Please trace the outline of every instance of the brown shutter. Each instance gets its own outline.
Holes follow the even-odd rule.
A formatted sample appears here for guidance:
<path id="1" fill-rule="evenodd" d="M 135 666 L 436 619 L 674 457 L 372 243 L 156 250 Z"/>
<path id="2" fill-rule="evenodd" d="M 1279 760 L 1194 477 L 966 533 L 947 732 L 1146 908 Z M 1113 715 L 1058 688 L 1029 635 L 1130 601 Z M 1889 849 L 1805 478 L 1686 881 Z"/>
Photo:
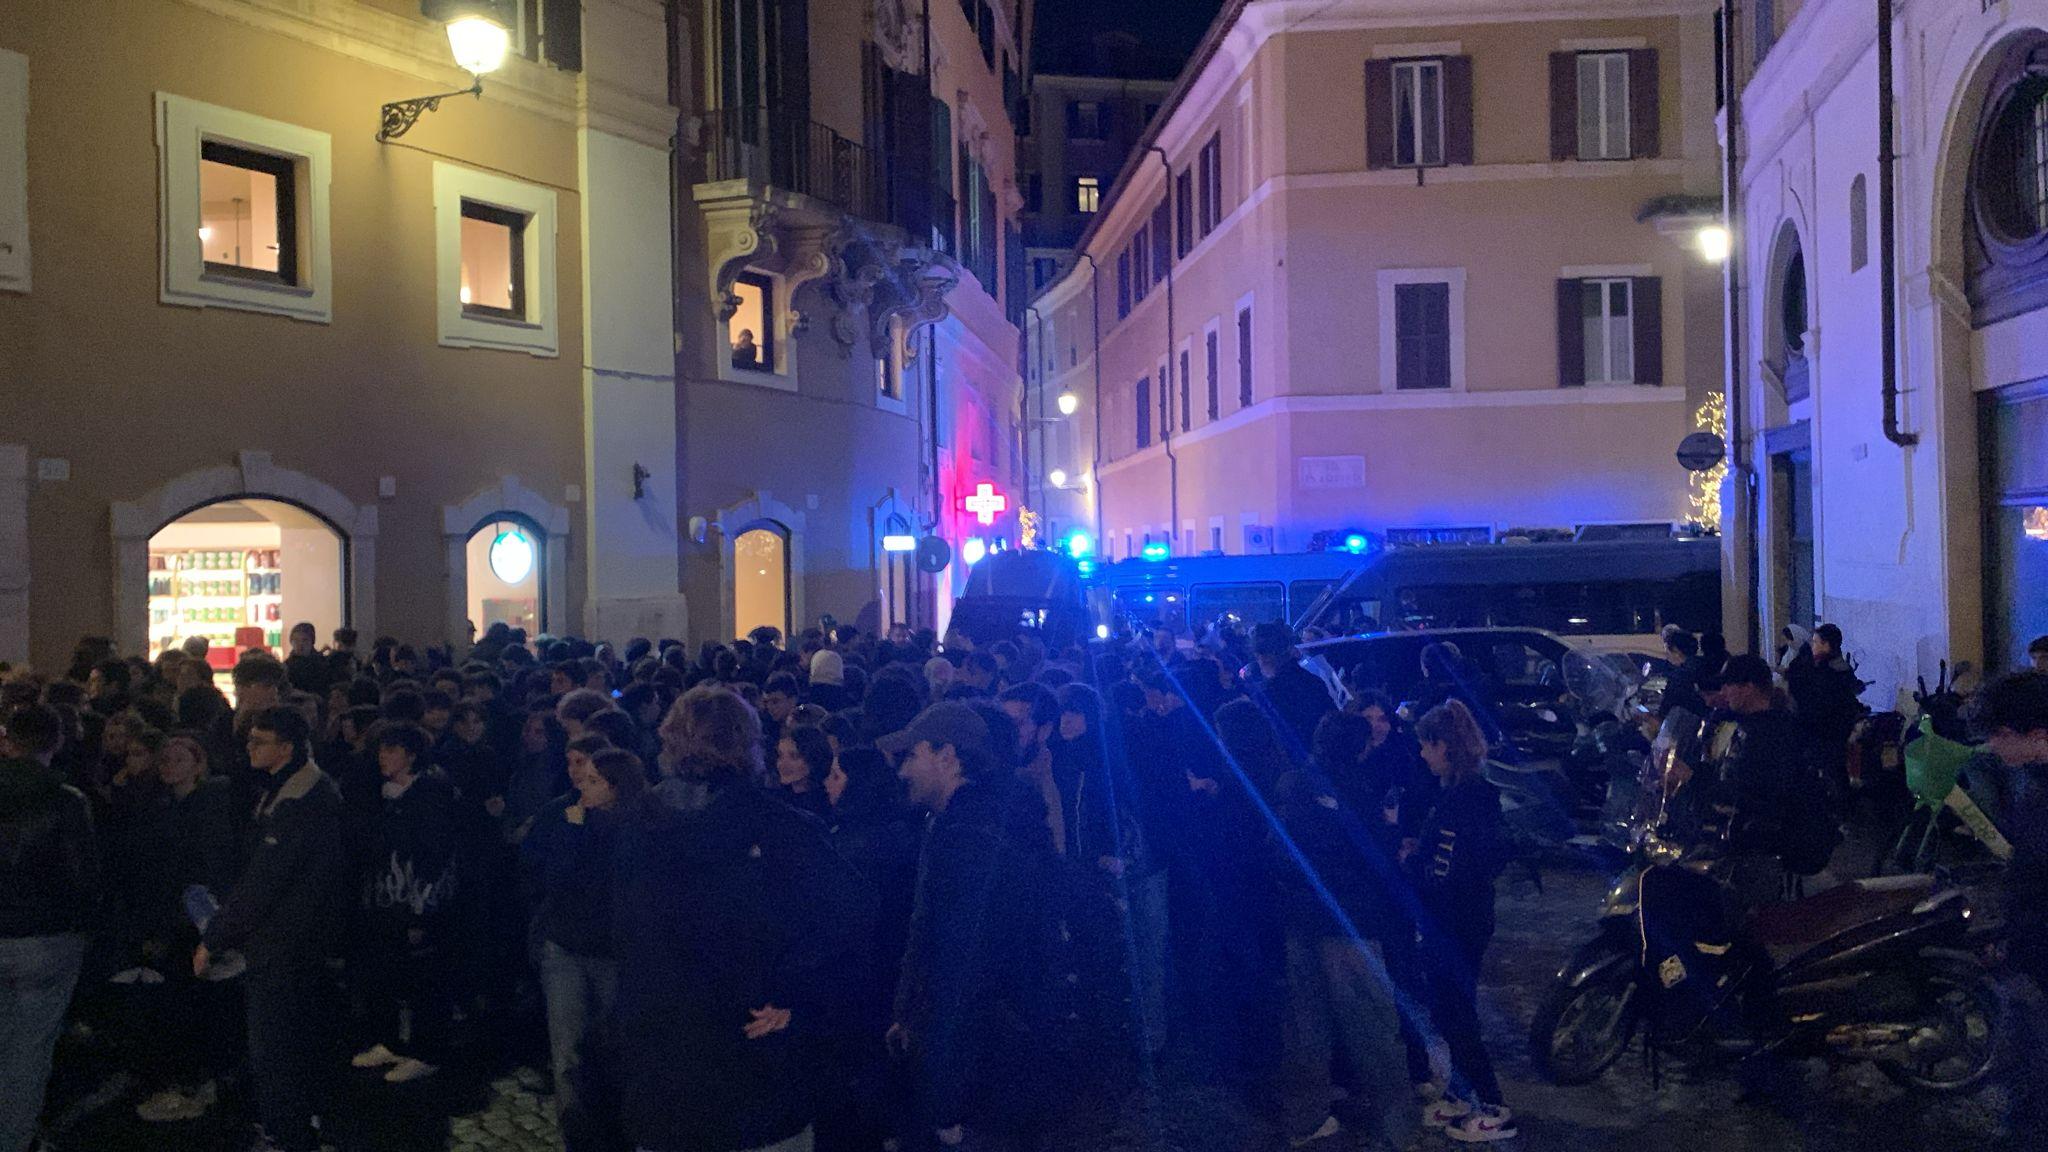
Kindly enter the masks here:
<path id="1" fill-rule="evenodd" d="M 1474 120 L 1473 97 L 1474 90 L 1472 58 L 1468 56 L 1445 57 L 1443 64 L 1445 109 L 1445 163 L 1451 165 L 1470 165 L 1474 163 Z"/>
<path id="2" fill-rule="evenodd" d="M 562 70 L 575 72 L 582 71 L 581 14 L 581 0 L 546 0 L 542 5 L 542 40 L 547 61 Z"/>
<path id="3" fill-rule="evenodd" d="M 1392 101 L 1392 62 L 1388 60 L 1368 60 L 1365 65 L 1365 110 L 1367 169 L 1383 169 L 1392 167 L 1394 162 L 1394 143 Z"/>
<path id="4" fill-rule="evenodd" d="M 1664 381 L 1661 288 L 1661 279 L 1657 277 L 1637 277 L 1632 281 L 1632 310 L 1636 383 L 1646 385 L 1661 385 Z"/>
<path id="5" fill-rule="evenodd" d="M 1578 134 L 1578 57 L 1576 53 L 1562 52 L 1550 54 L 1550 138 L 1551 160 L 1558 161 L 1575 159 Z"/>
<path id="6" fill-rule="evenodd" d="M 1585 375 L 1582 315 L 1584 286 L 1580 279 L 1560 279 L 1557 283 L 1557 326 L 1559 382 L 1561 387 L 1576 387 L 1585 384 Z"/>
<path id="7" fill-rule="evenodd" d="M 1630 101 L 1630 135 L 1632 156 L 1636 158 L 1657 158 L 1660 153 L 1660 99 L 1657 54 L 1654 49 L 1641 49 L 1628 52 L 1628 66 Z"/>

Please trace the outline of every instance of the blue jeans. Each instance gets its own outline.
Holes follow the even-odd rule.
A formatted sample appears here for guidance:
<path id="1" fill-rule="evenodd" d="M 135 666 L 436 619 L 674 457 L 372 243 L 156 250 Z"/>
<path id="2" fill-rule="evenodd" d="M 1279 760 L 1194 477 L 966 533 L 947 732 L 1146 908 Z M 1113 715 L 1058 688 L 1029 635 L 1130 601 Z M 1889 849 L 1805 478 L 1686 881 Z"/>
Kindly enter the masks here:
<path id="1" fill-rule="evenodd" d="M 551 940 L 542 941 L 541 973 L 558 1113 L 566 1122 L 578 1104 L 576 1079 L 581 1061 L 581 1048 L 613 1009 L 618 981 L 616 964 L 612 959 L 584 956 L 569 952 Z"/>
<path id="2" fill-rule="evenodd" d="M 54 1048 L 78 975 L 87 944 L 83 934 L 25 937 L 0 937 L 0 1152 L 24 1152 L 30 1145 L 43 1104 Z"/>

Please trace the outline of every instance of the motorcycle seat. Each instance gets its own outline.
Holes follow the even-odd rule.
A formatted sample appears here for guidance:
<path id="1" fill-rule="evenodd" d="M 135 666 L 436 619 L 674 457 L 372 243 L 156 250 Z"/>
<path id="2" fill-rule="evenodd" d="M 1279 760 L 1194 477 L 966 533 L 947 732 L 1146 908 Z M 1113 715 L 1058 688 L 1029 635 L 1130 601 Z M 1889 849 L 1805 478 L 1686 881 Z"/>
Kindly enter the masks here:
<path id="1" fill-rule="evenodd" d="M 1750 918 L 1750 937 L 1765 949 L 1775 967 L 1782 967 L 1819 944 L 1861 926 L 1910 910 L 1933 891 L 1935 880 L 1931 875 L 1912 875 L 1869 879 L 1843 884 L 1802 900 L 1763 906 Z"/>

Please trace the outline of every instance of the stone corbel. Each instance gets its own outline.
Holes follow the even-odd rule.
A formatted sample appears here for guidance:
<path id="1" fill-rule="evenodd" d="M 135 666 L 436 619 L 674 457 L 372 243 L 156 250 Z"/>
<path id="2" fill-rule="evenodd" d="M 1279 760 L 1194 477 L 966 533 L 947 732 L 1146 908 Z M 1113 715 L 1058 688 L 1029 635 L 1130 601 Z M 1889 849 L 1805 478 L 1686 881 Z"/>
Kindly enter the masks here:
<path id="1" fill-rule="evenodd" d="M 706 219 L 710 274 L 710 291 L 721 323 L 729 322 L 741 303 L 732 286 L 748 264 L 773 257 L 780 247 L 774 229 L 778 209 L 749 196 L 702 203 Z"/>
<path id="2" fill-rule="evenodd" d="M 874 348 L 889 347 L 892 327 L 897 320 L 903 320 L 905 341 L 924 327 L 941 322 L 951 313 L 946 297 L 960 281 L 960 267 L 950 259 L 925 250 L 905 252 L 889 282 L 888 300 L 878 299 L 870 311 L 870 338 Z"/>
<path id="3" fill-rule="evenodd" d="M 872 314 L 877 298 L 886 296 L 895 246 L 875 237 L 854 232 L 841 235 L 837 273 L 830 292 L 841 309 L 834 319 L 833 336 L 848 351 L 859 340 L 861 331 L 855 313 Z"/>
<path id="4" fill-rule="evenodd" d="M 839 270 L 839 237 L 835 230 L 815 225 L 789 229 L 791 243 L 783 274 L 786 283 L 791 317 L 790 335 L 802 334 L 809 329 L 813 316 L 812 310 L 798 305 L 798 293 L 813 282 L 836 275 Z"/>

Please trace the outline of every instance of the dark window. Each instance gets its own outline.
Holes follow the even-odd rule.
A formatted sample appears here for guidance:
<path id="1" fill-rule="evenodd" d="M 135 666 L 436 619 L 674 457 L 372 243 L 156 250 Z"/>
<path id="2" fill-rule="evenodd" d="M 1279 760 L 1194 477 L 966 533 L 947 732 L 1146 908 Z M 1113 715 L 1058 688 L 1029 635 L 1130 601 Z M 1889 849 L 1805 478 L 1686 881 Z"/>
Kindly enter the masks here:
<path id="1" fill-rule="evenodd" d="M 1191 383 L 1191 356 L 1188 350 L 1184 349 L 1180 352 L 1178 365 L 1180 376 L 1180 429 L 1184 432 L 1190 431 L 1192 426 Z"/>
<path id="2" fill-rule="evenodd" d="M 1220 224 L 1222 215 L 1222 176 L 1220 142 L 1220 133 L 1212 135 L 1199 154 L 1200 177 L 1200 234 L 1205 237 Z"/>
<path id="3" fill-rule="evenodd" d="M 1442 389 L 1450 387 L 1450 353 L 1449 284 L 1442 282 L 1395 285 L 1396 333 L 1396 387 L 1403 390 Z"/>
<path id="4" fill-rule="evenodd" d="M 1149 377 L 1143 377 L 1136 382 L 1134 393 L 1134 407 L 1136 432 L 1135 439 L 1136 447 L 1140 449 L 1148 447 L 1151 443 L 1151 382 Z"/>
<path id="5" fill-rule="evenodd" d="M 1849 194 L 1848 217 L 1850 254 L 1849 259 L 1851 273 L 1861 270 L 1867 264 L 1869 252 L 1867 188 L 1865 175 L 1859 173 L 1852 181 Z"/>
<path id="6" fill-rule="evenodd" d="M 1754 30 L 1754 64 L 1760 66 L 1775 43 L 1777 36 L 1777 26 L 1774 0 L 1752 0 L 1752 7 Z"/>
<path id="7" fill-rule="evenodd" d="M 977 28 L 981 52 L 986 65 L 992 70 L 996 67 L 995 38 L 995 23 L 993 9 L 984 1 L 980 6 Z"/>
<path id="8" fill-rule="evenodd" d="M 1150 290 L 1152 264 L 1150 246 L 1150 231 L 1148 226 L 1141 226 L 1135 234 L 1129 247 L 1132 270 L 1132 289 L 1133 303 L 1142 302 Z"/>
<path id="9" fill-rule="evenodd" d="M 527 320 L 525 234 L 529 218 L 525 214 L 465 199 L 461 202 L 460 275 L 459 297 L 465 314 L 517 320 Z"/>
<path id="10" fill-rule="evenodd" d="M 1043 177 L 1037 173 L 1032 173 L 1027 176 L 1025 189 L 1026 211 L 1035 213 L 1043 210 Z"/>
<path id="11" fill-rule="evenodd" d="M 1183 169 L 1176 178 L 1174 214 L 1177 236 L 1177 252 L 1180 257 L 1185 258 L 1193 246 L 1194 232 L 1194 214 L 1193 209 L 1194 174 L 1191 170 Z"/>
<path id="12" fill-rule="evenodd" d="M 1240 408 L 1250 407 L 1253 402 L 1253 334 L 1252 309 L 1249 304 L 1239 309 L 1237 317 L 1237 355 L 1239 382 L 1239 398 Z"/>
<path id="13" fill-rule="evenodd" d="M 1219 345 L 1220 341 L 1220 332 L 1212 327 L 1205 335 L 1205 349 L 1207 376 L 1207 416 L 1212 422 L 1220 417 Z"/>
<path id="14" fill-rule="evenodd" d="M 1099 101 L 1077 101 L 1067 104 L 1068 134 L 1070 139 L 1096 141 L 1106 138 L 1106 123 L 1105 106 Z"/>
<path id="15" fill-rule="evenodd" d="M 1119 254 L 1117 261 L 1117 315 L 1119 320 L 1126 318 L 1131 310 L 1133 300 L 1130 261 L 1130 253 L 1126 251 Z"/>
<path id="16" fill-rule="evenodd" d="M 1167 364 L 1161 363 L 1158 372 L 1158 388 L 1159 430 L 1162 441 L 1171 437 L 1171 387 L 1170 370 Z"/>
<path id="17" fill-rule="evenodd" d="M 201 143 L 199 239 L 207 273 L 294 286 L 300 282 L 297 241 L 296 163 L 288 158 L 209 140 Z"/>
<path id="18" fill-rule="evenodd" d="M 1162 200 L 1155 208 L 1151 224 L 1152 242 L 1153 279 L 1163 284 L 1170 273 L 1172 259 L 1171 238 L 1171 207 L 1163 195 Z"/>

